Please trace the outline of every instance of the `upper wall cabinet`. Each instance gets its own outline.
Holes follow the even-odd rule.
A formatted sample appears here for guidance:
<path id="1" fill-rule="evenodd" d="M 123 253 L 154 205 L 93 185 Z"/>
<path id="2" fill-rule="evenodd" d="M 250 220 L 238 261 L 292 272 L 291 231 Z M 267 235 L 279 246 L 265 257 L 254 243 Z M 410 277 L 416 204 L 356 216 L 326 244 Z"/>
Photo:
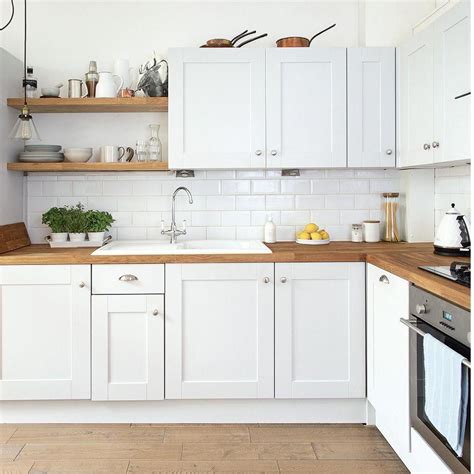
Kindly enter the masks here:
<path id="1" fill-rule="evenodd" d="M 169 152 L 169 167 L 174 169 L 265 168 L 265 49 L 193 49 L 174 49 L 170 51 Z"/>
<path id="2" fill-rule="evenodd" d="M 395 48 L 349 48 L 347 52 L 347 82 L 348 96 L 347 100 L 348 118 L 348 167 L 395 167 L 395 139 Z"/>
<path id="3" fill-rule="evenodd" d="M 404 167 L 433 165 L 439 163 L 449 164 L 470 161 L 470 95 L 464 95 L 470 92 L 470 12 L 469 2 L 462 1 L 422 32 L 416 35 L 400 48 L 401 74 L 401 116 L 400 165 Z"/>
<path id="4" fill-rule="evenodd" d="M 266 167 L 271 168 L 291 168 L 346 167 L 346 48 L 275 48 L 266 50 L 266 126 L 267 134 Z"/>

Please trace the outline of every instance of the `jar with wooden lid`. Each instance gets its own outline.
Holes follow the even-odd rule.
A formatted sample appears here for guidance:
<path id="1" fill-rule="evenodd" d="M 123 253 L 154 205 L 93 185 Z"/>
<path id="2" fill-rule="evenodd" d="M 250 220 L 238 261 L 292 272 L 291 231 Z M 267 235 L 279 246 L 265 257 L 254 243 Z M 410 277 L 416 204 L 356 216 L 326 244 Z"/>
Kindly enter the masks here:
<path id="1" fill-rule="evenodd" d="M 399 207 L 399 193 L 383 193 L 383 204 L 385 215 L 385 225 L 384 236 L 383 240 L 389 242 L 399 242 L 400 238 L 397 220 L 397 215 Z"/>

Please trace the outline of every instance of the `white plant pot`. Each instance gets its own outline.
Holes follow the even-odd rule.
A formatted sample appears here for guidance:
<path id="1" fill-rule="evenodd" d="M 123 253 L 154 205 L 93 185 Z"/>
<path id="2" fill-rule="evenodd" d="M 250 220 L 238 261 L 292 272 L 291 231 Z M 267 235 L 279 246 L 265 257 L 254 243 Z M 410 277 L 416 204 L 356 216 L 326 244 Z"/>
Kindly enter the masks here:
<path id="1" fill-rule="evenodd" d="M 81 242 L 85 240 L 86 234 L 84 233 L 69 233 L 69 237 L 71 242 Z"/>
<path id="2" fill-rule="evenodd" d="M 68 233 L 66 232 L 62 232 L 64 233 L 51 233 L 51 241 L 54 242 L 66 242 L 68 237 Z"/>
<path id="3" fill-rule="evenodd" d="M 88 232 L 88 237 L 89 241 L 98 242 L 102 243 L 104 240 L 105 236 L 105 232 Z"/>

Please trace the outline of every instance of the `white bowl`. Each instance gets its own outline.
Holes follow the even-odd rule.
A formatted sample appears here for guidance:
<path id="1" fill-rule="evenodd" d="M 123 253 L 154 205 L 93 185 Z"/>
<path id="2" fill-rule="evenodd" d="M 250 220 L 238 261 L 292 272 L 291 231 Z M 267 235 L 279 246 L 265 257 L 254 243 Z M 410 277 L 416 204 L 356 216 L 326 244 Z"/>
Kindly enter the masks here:
<path id="1" fill-rule="evenodd" d="M 60 88 L 58 87 L 44 87 L 46 88 L 41 88 L 41 92 L 42 96 L 49 97 L 59 97 L 60 95 Z"/>
<path id="2" fill-rule="evenodd" d="M 93 148 L 64 148 L 64 154 L 66 161 L 73 162 L 87 162 L 91 157 L 93 153 Z"/>

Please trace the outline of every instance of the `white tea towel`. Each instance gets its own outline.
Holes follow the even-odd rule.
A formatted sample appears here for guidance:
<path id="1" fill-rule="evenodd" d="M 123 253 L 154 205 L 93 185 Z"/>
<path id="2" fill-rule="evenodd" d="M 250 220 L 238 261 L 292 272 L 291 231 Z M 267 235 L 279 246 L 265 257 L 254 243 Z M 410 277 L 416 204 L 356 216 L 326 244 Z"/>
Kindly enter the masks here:
<path id="1" fill-rule="evenodd" d="M 462 363 L 464 357 L 453 350 L 429 334 L 425 334 L 423 341 L 425 384 L 425 412 L 429 420 L 433 425 L 446 439 L 458 456 L 462 456 L 463 444 L 467 413 L 468 389 L 468 369 Z"/>

